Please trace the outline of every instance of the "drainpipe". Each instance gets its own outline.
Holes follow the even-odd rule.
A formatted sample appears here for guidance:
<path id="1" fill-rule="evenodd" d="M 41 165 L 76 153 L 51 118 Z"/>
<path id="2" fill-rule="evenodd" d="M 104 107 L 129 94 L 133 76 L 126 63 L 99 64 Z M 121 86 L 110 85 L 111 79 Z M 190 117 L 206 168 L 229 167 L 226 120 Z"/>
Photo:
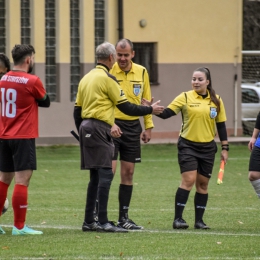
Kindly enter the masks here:
<path id="1" fill-rule="evenodd" d="M 118 29 L 119 33 L 118 35 L 119 39 L 122 39 L 123 37 L 123 0 L 118 0 Z"/>

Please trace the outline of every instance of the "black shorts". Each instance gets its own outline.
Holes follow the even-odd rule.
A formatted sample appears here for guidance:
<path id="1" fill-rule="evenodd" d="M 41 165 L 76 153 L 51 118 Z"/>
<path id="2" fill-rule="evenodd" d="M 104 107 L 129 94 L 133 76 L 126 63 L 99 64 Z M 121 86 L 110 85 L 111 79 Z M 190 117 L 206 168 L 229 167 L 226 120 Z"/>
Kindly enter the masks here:
<path id="1" fill-rule="evenodd" d="M 7 172 L 14 172 L 26 170 L 36 170 L 36 156 L 35 139 L 0 139 L 0 171 Z"/>
<path id="2" fill-rule="evenodd" d="M 111 126 L 105 122 L 95 119 L 86 119 L 81 123 L 80 130 L 80 139 L 81 161 L 81 170 L 85 169 L 112 168 L 112 160 L 114 152 L 114 146 L 110 131 L 111 131 Z"/>
<path id="3" fill-rule="evenodd" d="M 212 173 L 213 167 L 214 165 L 215 155 L 217 151 L 217 146 L 214 140 L 208 143 L 199 143 L 190 141 L 180 137 L 178 141 L 178 159 L 181 173 L 189 171 L 192 171 L 197 170 L 198 173 L 208 178 L 210 178 Z"/>
<path id="4" fill-rule="evenodd" d="M 117 160 L 118 156 L 118 152 L 120 154 L 120 158 L 118 159 L 125 161 L 134 163 L 138 163 L 141 162 L 141 154 L 140 135 L 142 132 L 142 127 L 140 123 L 139 119 L 135 120 L 120 120 L 116 119 L 115 122 L 120 128 L 123 133 L 120 138 L 114 138 L 113 141 L 114 139 L 115 150 L 113 160 Z"/>
<path id="5" fill-rule="evenodd" d="M 255 146 L 254 146 L 250 156 L 249 165 L 249 171 L 255 171 L 260 172 L 260 148 Z"/>

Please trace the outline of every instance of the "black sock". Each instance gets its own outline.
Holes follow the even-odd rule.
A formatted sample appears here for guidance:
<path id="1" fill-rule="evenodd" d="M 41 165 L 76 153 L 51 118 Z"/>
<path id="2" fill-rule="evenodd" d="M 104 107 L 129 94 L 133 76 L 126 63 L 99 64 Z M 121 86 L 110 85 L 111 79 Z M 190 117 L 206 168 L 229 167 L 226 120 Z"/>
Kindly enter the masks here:
<path id="1" fill-rule="evenodd" d="M 108 202 L 109 196 L 110 186 L 113 178 L 113 174 L 112 169 L 108 168 L 101 168 L 99 169 L 98 170 L 99 177 L 98 192 L 98 219 L 100 223 L 100 224 L 104 224 L 108 222 L 107 209 Z"/>
<path id="2" fill-rule="evenodd" d="M 196 222 L 203 219 L 204 211 L 205 213 L 206 206 L 208 199 L 208 194 L 201 194 L 197 192 L 196 191 L 194 199 L 195 213 L 195 222 Z"/>
<path id="3" fill-rule="evenodd" d="M 128 211 L 131 199 L 133 187 L 132 185 L 128 185 L 120 184 L 119 189 L 118 200 L 119 198 L 119 222 L 120 220 L 120 219 L 125 218 L 127 219 L 128 217 Z"/>
<path id="4" fill-rule="evenodd" d="M 86 200 L 85 212 L 85 216 L 84 221 L 89 224 L 94 222 L 93 213 L 95 207 L 95 203 L 97 195 L 98 183 L 99 179 L 98 172 L 97 170 L 91 169 L 90 172 L 90 180 L 88 186 Z"/>
<path id="5" fill-rule="evenodd" d="M 175 215 L 174 220 L 178 218 L 182 218 L 183 211 L 186 205 L 189 195 L 190 191 L 183 189 L 179 187 L 177 190 L 175 198 Z"/>

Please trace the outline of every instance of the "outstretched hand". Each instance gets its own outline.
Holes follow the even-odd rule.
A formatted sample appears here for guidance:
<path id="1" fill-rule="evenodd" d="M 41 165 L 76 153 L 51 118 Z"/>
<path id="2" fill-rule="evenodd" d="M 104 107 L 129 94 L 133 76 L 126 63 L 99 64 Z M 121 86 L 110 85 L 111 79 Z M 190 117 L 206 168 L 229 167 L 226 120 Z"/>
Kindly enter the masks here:
<path id="1" fill-rule="evenodd" d="M 151 101 L 146 100 L 148 99 L 142 98 L 141 103 L 143 106 L 151 106 L 153 102 L 154 98 L 153 96 L 151 99 Z"/>
<path id="2" fill-rule="evenodd" d="M 159 106 L 160 100 L 157 101 L 151 105 L 153 109 L 152 114 L 157 115 L 161 114 L 163 112 L 164 108 L 164 106 Z"/>

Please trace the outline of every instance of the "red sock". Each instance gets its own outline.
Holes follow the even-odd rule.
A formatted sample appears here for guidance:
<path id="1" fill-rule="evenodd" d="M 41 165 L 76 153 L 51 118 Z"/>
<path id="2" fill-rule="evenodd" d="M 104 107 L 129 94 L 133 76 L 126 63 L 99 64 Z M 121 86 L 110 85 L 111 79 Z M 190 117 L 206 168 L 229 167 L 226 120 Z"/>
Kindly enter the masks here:
<path id="1" fill-rule="evenodd" d="M 12 199 L 12 203 L 14 214 L 14 226 L 19 229 L 21 229 L 24 227 L 26 216 L 27 208 L 28 188 L 27 186 L 16 184 L 14 187 L 14 189 Z"/>
<path id="2" fill-rule="evenodd" d="M 3 206 L 4 208 L 4 204 L 7 196 L 7 193 L 9 185 L 5 183 L 0 181 L 0 215 L 1 217 Z"/>

